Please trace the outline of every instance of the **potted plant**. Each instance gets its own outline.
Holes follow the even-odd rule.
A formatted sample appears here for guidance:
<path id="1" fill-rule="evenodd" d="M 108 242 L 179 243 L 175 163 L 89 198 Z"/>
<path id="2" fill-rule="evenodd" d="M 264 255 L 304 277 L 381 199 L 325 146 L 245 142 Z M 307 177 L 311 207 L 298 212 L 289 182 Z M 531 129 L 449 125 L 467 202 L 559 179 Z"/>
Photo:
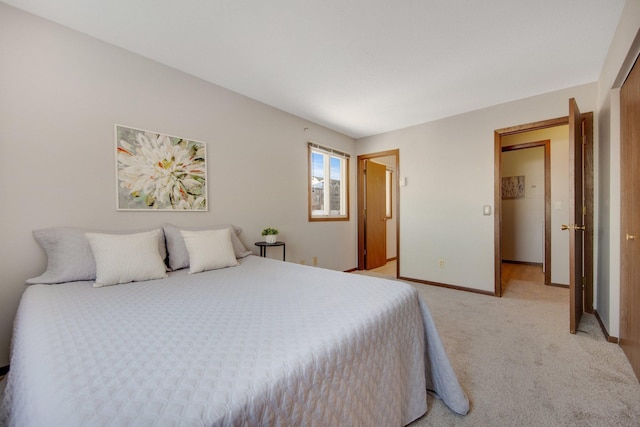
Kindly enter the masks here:
<path id="1" fill-rule="evenodd" d="M 263 229 L 261 234 L 263 235 L 261 236 L 265 236 L 265 239 L 266 243 L 271 244 L 275 243 L 279 232 L 277 229 L 270 227 L 266 227 L 268 228 Z"/>

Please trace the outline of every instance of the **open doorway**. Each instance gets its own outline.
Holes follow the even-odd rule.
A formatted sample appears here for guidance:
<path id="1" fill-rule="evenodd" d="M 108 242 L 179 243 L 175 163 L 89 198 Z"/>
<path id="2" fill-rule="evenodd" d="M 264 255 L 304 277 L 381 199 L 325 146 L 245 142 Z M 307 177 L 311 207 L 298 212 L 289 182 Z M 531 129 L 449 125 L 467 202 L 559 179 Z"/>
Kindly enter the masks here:
<path id="1" fill-rule="evenodd" d="M 554 154 L 554 138 L 544 134 L 549 131 L 566 133 L 565 129 L 569 123 L 569 117 L 559 118 L 501 129 L 495 131 L 495 237 L 496 248 L 495 261 L 495 296 L 502 296 L 503 224 L 501 188 L 503 172 L 502 157 L 503 146 L 512 146 L 533 141 L 551 140 L 550 164 L 553 171 L 553 162 L 567 163 L 567 158 L 559 155 L 562 151 Z M 584 310 L 592 313 L 593 302 L 593 156 L 592 133 L 593 113 L 587 113 L 583 115 L 585 119 L 584 158 L 584 203 L 586 231 L 584 235 L 584 269 L 585 273 L 584 288 Z M 560 243 L 565 237 L 562 233 L 563 212 L 566 207 L 565 196 L 559 193 L 559 188 L 569 186 L 557 177 L 555 185 L 552 172 L 551 179 L 552 186 L 558 185 L 554 192 L 554 188 L 550 188 L 551 200 L 544 209 L 551 210 L 550 214 L 545 214 L 551 229 L 549 238 L 547 234 L 544 240 L 551 241 L 551 245 L 545 249 L 545 267 L 550 273 L 550 282 L 545 283 L 565 285 L 569 280 L 563 277 L 570 268 L 563 260 L 570 251 Z M 560 147 L 564 152 L 566 157 L 566 148 Z"/>
<path id="2" fill-rule="evenodd" d="M 525 274 L 531 282 L 551 285 L 552 256 L 551 225 L 551 140 L 531 141 L 538 134 L 525 133 L 502 138 L 502 216 L 502 229 L 501 236 L 503 281 L 501 285 L 504 292 L 509 283 L 508 276 Z M 560 140 L 568 138 L 568 129 L 559 132 Z M 555 170 L 556 175 L 566 176 L 566 169 Z"/>
<path id="3" fill-rule="evenodd" d="M 399 167 L 399 149 L 367 154 L 358 156 L 358 169 L 357 173 L 358 185 L 358 270 L 382 269 L 386 272 L 392 271 L 392 277 L 398 277 L 400 269 L 399 238 L 399 181 L 398 177 Z"/>

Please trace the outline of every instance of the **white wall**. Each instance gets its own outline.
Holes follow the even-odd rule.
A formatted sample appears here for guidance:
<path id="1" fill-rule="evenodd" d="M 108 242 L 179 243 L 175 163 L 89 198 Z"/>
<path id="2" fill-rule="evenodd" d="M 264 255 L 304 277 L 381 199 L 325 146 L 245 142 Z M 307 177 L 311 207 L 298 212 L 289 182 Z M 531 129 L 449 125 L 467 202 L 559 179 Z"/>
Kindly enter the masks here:
<path id="1" fill-rule="evenodd" d="M 356 225 L 354 219 L 347 222 L 307 222 L 307 140 L 311 136 L 316 142 L 354 154 L 354 140 L 142 57 L 96 40 L 0 3 L 0 160 L 0 198 L 3 202 L 1 227 L 2 245 L 0 260 L 0 366 L 7 365 L 12 322 L 26 279 L 40 274 L 46 266 L 45 256 L 32 236 L 32 230 L 55 226 L 97 227 L 101 229 L 127 229 L 171 222 L 180 225 L 198 225 L 233 223 L 244 228 L 241 240 L 257 254 L 253 243 L 261 239 L 260 230 L 269 225 L 281 230 L 280 239 L 286 241 L 287 261 L 298 262 L 304 258 L 308 263 L 317 255 L 320 267 L 344 270 L 356 267 Z M 114 122 L 206 142 L 208 159 L 209 213 L 137 212 L 116 212 L 115 207 Z M 351 219 L 355 217 L 355 162 L 351 168 Z M 268 255 L 278 259 L 282 253 L 275 250 Z"/>
<path id="2" fill-rule="evenodd" d="M 596 107 L 596 84 L 592 83 L 515 101 L 396 131 L 356 140 L 358 154 L 394 149 L 400 149 L 400 169 L 398 176 L 407 178 L 407 186 L 400 188 L 400 275 L 405 277 L 454 285 L 493 293 L 494 287 L 494 216 L 483 216 L 483 205 L 494 205 L 494 130 L 568 115 L 568 99 L 574 96 L 583 112 L 594 111 Z M 445 268 L 439 268 L 439 259 L 445 260 Z"/>
<path id="3" fill-rule="evenodd" d="M 502 152 L 502 177 L 524 176 L 525 191 L 523 197 L 519 198 L 502 200 L 502 260 L 544 264 L 544 239 L 545 209 L 544 187 L 545 181 L 544 147 L 531 148 Z"/>
<path id="4" fill-rule="evenodd" d="M 502 145 L 513 145 L 522 143 L 546 140 L 550 140 L 551 151 L 550 156 L 551 192 L 551 282 L 555 284 L 569 285 L 569 233 L 561 230 L 561 225 L 570 223 L 569 204 L 569 178 L 568 171 L 569 159 L 568 140 L 569 134 L 568 125 L 564 125 L 506 136 L 502 138 Z"/>
<path id="5" fill-rule="evenodd" d="M 615 337 L 619 337 L 620 303 L 620 132 L 619 90 L 635 59 L 640 52 L 640 0 L 627 0 L 598 81 L 598 102 L 599 112 L 596 117 L 599 125 L 598 139 L 599 143 L 596 167 L 599 179 L 596 185 L 598 192 L 598 208 L 596 212 L 597 232 L 595 236 L 597 249 L 596 260 L 597 299 L 598 303 L 596 309 L 609 334 Z"/>

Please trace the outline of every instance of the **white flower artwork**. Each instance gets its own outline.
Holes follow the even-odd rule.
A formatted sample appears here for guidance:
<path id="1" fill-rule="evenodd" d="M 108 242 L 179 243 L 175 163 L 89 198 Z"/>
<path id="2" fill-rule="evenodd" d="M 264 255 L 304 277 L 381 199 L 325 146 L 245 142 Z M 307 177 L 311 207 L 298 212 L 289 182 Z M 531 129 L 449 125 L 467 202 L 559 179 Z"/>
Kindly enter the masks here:
<path id="1" fill-rule="evenodd" d="M 206 160 L 206 145 L 201 142 L 166 135 L 160 133 L 116 125 L 116 163 L 117 185 L 117 210 L 207 211 Z"/>

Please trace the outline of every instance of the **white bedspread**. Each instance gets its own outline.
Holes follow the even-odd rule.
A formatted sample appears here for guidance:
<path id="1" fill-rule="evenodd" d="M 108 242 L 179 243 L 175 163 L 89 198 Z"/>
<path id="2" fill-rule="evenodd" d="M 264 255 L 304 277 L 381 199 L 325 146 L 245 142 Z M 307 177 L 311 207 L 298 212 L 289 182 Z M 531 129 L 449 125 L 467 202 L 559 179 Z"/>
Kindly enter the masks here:
<path id="1" fill-rule="evenodd" d="M 11 426 L 198 426 L 239 425 L 254 426 L 398 426 L 407 424 L 427 412 L 427 388 L 434 390 L 455 413 L 466 414 L 470 405 L 452 369 L 427 308 L 417 291 L 408 284 L 310 267 L 250 256 L 237 267 L 190 275 L 184 270 L 169 274 L 170 278 L 95 289 L 87 282 L 31 286 L 25 290 L 15 322 L 10 370 L 0 419 Z"/>

